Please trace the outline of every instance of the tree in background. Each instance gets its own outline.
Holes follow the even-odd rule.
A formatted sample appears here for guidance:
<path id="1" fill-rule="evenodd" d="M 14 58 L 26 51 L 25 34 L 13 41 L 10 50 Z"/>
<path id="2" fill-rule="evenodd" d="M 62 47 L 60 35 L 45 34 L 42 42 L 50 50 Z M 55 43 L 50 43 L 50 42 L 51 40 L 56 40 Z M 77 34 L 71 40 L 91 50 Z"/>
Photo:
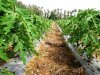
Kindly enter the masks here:
<path id="1" fill-rule="evenodd" d="M 67 14 L 66 16 L 67 11 L 65 9 L 64 12 L 64 18 L 66 18 Z"/>
<path id="2" fill-rule="evenodd" d="M 75 9 L 71 11 L 64 10 L 64 12 L 62 9 L 58 9 L 58 8 L 51 11 L 49 9 L 45 10 L 43 7 L 39 7 L 33 4 L 34 5 L 29 5 L 27 6 L 25 5 L 21 2 L 17 2 L 18 7 L 25 8 L 27 8 L 32 14 L 36 14 L 37 15 L 42 16 L 49 19 L 53 19 L 53 20 L 66 18 L 66 17 L 75 15 L 77 11 L 76 9 Z M 63 11 L 63 12 L 62 13 L 62 11 Z"/>
<path id="3" fill-rule="evenodd" d="M 63 18 L 62 17 L 62 9 L 60 9 L 60 12 L 59 19 Z"/>
<path id="4" fill-rule="evenodd" d="M 51 12 L 51 13 L 49 17 L 49 19 L 57 20 L 55 19 L 57 19 L 57 15 L 55 14 L 55 10 L 54 10 L 52 11 Z"/>
<path id="5" fill-rule="evenodd" d="M 17 4 L 18 7 L 22 8 L 26 8 L 26 6 L 20 1 L 18 1 Z"/>
<path id="6" fill-rule="evenodd" d="M 28 5 L 28 6 L 23 4 L 22 2 L 18 1 L 17 4 L 18 7 L 22 8 L 26 8 L 32 13 L 40 16 L 44 15 L 41 13 L 43 13 L 42 9 L 44 8 L 42 6 L 41 8 L 33 4 L 34 5 Z"/>
<path id="7" fill-rule="evenodd" d="M 37 14 L 35 15 L 40 15 L 41 17 L 41 12 L 42 12 L 39 7 L 35 6 L 37 5 L 31 5 L 33 6 L 30 5 L 26 7 L 31 11 L 31 13 Z"/>
<path id="8" fill-rule="evenodd" d="M 50 12 L 48 8 L 47 10 L 47 18 L 49 18 L 50 14 Z"/>

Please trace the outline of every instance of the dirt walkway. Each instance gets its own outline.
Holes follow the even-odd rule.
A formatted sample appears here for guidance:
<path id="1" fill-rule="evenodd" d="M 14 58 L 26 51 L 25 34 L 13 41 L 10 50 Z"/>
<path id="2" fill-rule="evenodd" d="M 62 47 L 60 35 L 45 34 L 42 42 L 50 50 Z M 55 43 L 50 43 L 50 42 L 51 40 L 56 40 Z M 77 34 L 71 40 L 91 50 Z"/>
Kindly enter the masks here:
<path id="1" fill-rule="evenodd" d="M 38 49 L 38 51 L 40 55 L 37 58 L 36 56 L 32 58 L 28 64 L 27 64 L 26 68 L 25 75 L 88 75 L 85 72 L 84 68 L 81 65 L 75 58 L 73 54 L 66 44 L 64 38 L 63 40 L 62 34 L 55 23 L 52 23 L 50 30 L 45 36 L 43 41 L 41 43 Z"/>

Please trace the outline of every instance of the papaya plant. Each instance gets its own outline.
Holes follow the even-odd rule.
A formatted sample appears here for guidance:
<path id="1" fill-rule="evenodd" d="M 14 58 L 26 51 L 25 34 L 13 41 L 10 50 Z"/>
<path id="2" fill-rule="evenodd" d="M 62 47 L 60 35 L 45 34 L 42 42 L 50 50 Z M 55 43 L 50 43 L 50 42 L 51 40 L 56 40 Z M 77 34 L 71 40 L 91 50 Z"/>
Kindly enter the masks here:
<path id="1" fill-rule="evenodd" d="M 67 19 L 59 20 L 57 21 L 60 27 L 62 28 L 63 32 L 64 35 L 68 35 L 68 34 L 72 37 L 68 40 L 70 41 L 68 42 L 77 43 L 78 49 L 81 53 L 84 53 L 85 52 L 88 58 L 91 58 L 93 52 L 98 49 L 100 50 L 100 45 L 99 47 L 100 43 L 100 11 L 93 9 L 88 9 L 84 10 L 79 10 L 77 14 L 77 15 L 72 16 L 65 18 Z M 81 48 L 80 46 L 81 44 Z"/>
<path id="2" fill-rule="evenodd" d="M 14 53 L 18 53 L 18 54 L 25 64 L 26 59 L 25 58 L 27 52 L 36 54 L 37 56 L 38 54 L 34 48 L 35 46 L 36 45 L 32 43 L 36 40 L 40 40 L 39 39 L 44 33 L 49 28 L 50 22 L 48 19 L 44 19 L 43 17 L 40 17 L 34 14 L 30 14 L 32 13 L 26 8 L 19 8 L 19 7 L 16 0 L 0 0 L 0 58 L 4 60 L 5 61 L 7 61 L 9 59 L 9 55 L 13 57 L 11 54 L 11 53 L 16 54 Z"/>

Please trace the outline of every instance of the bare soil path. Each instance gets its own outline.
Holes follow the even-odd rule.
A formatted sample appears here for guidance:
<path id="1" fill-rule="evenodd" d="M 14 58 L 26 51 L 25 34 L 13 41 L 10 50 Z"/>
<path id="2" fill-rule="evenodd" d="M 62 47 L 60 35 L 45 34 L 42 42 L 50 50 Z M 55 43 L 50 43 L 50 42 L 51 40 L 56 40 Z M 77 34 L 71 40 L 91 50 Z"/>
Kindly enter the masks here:
<path id="1" fill-rule="evenodd" d="M 38 49 L 37 49 L 40 55 L 38 56 L 34 56 L 27 65 L 26 68 L 25 75 L 87 75 L 84 69 L 81 64 L 77 61 L 73 53 L 69 48 L 65 42 L 64 38 L 61 36 L 63 36 L 56 24 L 56 23 L 53 22 L 49 31 L 50 32 L 47 32 L 43 40 L 39 46 Z"/>

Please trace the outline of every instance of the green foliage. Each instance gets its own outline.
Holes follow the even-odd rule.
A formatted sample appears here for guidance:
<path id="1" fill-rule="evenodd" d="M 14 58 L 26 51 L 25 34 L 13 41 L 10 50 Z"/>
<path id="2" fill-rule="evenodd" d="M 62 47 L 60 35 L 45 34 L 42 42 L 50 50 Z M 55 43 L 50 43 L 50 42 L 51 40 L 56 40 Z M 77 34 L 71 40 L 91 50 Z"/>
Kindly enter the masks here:
<path id="1" fill-rule="evenodd" d="M 15 75 L 15 74 L 11 72 L 6 69 L 2 69 L 1 71 L 0 69 L 0 75 Z"/>
<path id="2" fill-rule="evenodd" d="M 7 61 L 8 58 L 6 53 L 2 50 L 0 50 L 0 58 L 6 61 Z"/>
<path id="3" fill-rule="evenodd" d="M 66 17 L 68 18 L 66 19 L 57 21 L 61 28 L 62 28 L 63 32 L 65 35 L 70 34 L 71 36 L 72 37 L 68 40 L 73 43 L 76 42 L 78 46 L 78 47 L 80 51 L 80 45 L 82 45 L 81 51 L 84 52 L 82 51 L 86 52 L 87 55 L 90 59 L 90 57 L 93 51 L 97 50 L 95 49 L 100 49 L 100 45 L 99 47 L 100 43 L 100 11 L 97 11 L 93 9 L 89 9 L 85 10 L 79 10 L 78 14 L 75 16 Z"/>
<path id="4" fill-rule="evenodd" d="M 38 16 L 34 14 L 30 14 L 32 13 L 27 10 L 27 9 L 19 7 L 16 5 L 16 1 L 14 0 L 0 0 L 0 13 L 2 13 L 2 15 L 0 15 L 0 58 L 7 61 L 8 58 L 7 53 L 8 49 L 10 51 L 16 52 L 14 53 L 19 52 L 19 55 L 24 62 L 25 64 L 25 59 L 26 53 L 27 51 L 31 53 L 33 53 L 37 55 L 38 53 L 34 50 L 34 46 L 33 41 L 37 40 L 38 38 L 38 41 L 41 36 L 42 38 L 43 33 L 47 30 L 50 24 L 50 20 L 49 22 L 48 20 Z"/>
<path id="5" fill-rule="evenodd" d="M 40 7 L 37 6 L 33 4 L 33 5 L 26 6 L 27 9 L 29 9 L 27 10 L 31 12 L 31 14 L 35 14 L 39 16 L 43 16 L 43 12 Z"/>

